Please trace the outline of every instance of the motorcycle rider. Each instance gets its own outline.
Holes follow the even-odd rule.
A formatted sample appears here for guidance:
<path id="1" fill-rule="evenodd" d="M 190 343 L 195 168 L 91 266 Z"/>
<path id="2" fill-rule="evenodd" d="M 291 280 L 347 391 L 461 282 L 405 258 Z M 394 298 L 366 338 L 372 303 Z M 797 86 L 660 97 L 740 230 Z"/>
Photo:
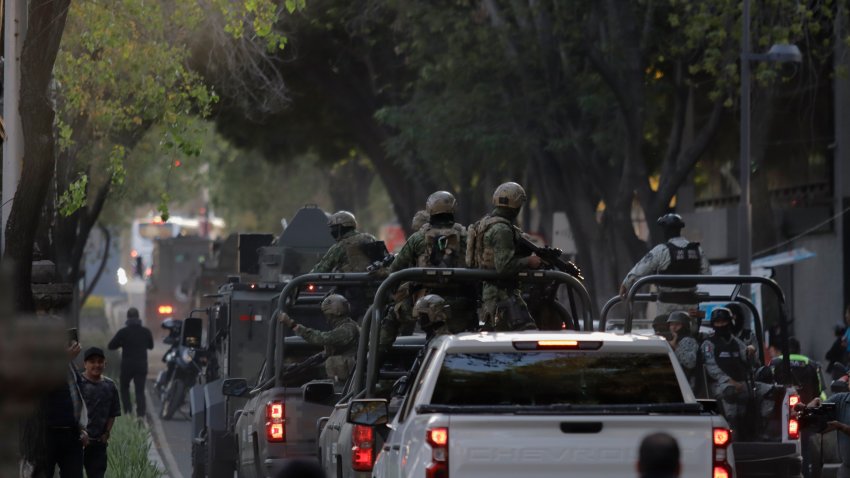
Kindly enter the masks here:
<path id="1" fill-rule="evenodd" d="M 698 242 L 691 242 L 681 236 L 681 230 L 686 226 L 681 216 L 674 213 L 670 213 L 658 218 L 657 223 L 662 229 L 665 242 L 657 245 L 644 256 L 627 274 L 620 287 L 620 295 L 624 298 L 630 288 L 639 278 L 654 274 L 697 275 L 701 274 L 705 275 L 710 274 L 710 266 L 707 258 Z M 683 309 L 688 310 L 697 308 L 697 304 L 666 303 L 659 300 L 657 314 L 668 314 L 674 311 Z M 669 297 L 677 292 L 689 292 L 694 289 L 666 288 L 659 287 L 659 292 L 667 292 Z"/>
<path id="2" fill-rule="evenodd" d="M 309 343 L 324 346 L 325 366 L 328 378 L 332 378 L 338 385 L 344 382 L 355 365 L 355 359 L 360 331 L 359 325 L 350 318 L 350 305 L 346 298 L 338 294 L 330 294 L 321 302 L 321 310 L 332 327 L 330 331 L 321 331 L 299 325 L 285 313 L 281 313 L 278 319 Z"/>
<path id="3" fill-rule="evenodd" d="M 492 198 L 494 209 L 488 214 L 468 228 L 468 239 L 466 257 L 466 262 L 469 267 L 493 270 L 505 274 L 513 274 L 523 270 L 540 268 L 543 262 L 538 256 L 518 257 L 516 247 L 517 238 L 523 233 L 515 224 L 516 219 L 527 198 L 526 194 L 522 186 L 514 182 L 508 182 L 497 186 Z M 482 290 L 480 318 L 486 328 L 502 331 L 529 329 L 537 328 L 522 297 L 518 285 L 514 280 L 505 282 L 485 282 Z"/>

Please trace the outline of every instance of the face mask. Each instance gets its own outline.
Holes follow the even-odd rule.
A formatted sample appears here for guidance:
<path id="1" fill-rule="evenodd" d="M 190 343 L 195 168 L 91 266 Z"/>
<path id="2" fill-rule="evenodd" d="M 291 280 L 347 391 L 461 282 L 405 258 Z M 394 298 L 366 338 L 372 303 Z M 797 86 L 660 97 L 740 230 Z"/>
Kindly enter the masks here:
<path id="1" fill-rule="evenodd" d="M 341 233 L 341 229 L 343 229 L 339 226 L 335 226 L 331 227 L 330 232 L 332 236 L 335 240 L 338 240 L 342 234 Z"/>
<path id="2" fill-rule="evenodd" d="M 714 327 L 714 333 L 719 337 L 724 339 L 728 339 L 731 335 L 731 327 L 727 326 L 722 326 L 724 327 Z"/>

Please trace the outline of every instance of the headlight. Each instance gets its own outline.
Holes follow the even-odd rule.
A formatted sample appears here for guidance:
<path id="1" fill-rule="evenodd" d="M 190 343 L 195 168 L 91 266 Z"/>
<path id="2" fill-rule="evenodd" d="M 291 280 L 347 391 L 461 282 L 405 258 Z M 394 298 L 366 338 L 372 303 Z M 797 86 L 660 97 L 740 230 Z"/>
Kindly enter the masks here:
<path id="1" fill-rule="evenodd" d="M 185 349 L 182 354 L 182 357 L 183 361 L 188 363 L 192 362 L 194 354 L 194 350 L 192 349 Z"/>

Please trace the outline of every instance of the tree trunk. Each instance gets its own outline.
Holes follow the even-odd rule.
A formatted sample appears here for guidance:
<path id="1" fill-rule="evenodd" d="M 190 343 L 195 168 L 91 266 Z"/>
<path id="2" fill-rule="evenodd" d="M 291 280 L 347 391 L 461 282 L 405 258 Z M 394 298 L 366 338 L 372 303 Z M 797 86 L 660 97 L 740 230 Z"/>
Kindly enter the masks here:
<path id="1" fill-rule="evenodd" d="M 15 287 L 15 303 L 19 311 L 33 311 L 35 307 L 32 296 L 30 280 L 34 241 L 40 215 L 54 171 L 55 160 L 53 126 L 55 113 L 50 98 L 48 88 L 71 0 L 40 0 L 29 4 L 27 36 L 22 49 L 21 68 L 20 114 L 24 141 L 24 154 L 21 177 L 12 206 L 6 230 L 6 247 L 5 258 L 14 264 L 13 278 Z"/>

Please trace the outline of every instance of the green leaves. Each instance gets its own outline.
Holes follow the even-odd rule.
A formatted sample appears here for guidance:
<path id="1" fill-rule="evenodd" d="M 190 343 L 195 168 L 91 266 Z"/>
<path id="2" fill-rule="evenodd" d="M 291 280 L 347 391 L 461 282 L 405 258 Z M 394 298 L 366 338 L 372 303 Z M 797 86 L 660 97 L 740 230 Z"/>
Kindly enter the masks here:
<path id="1" fill-rule="evenodd" d="M 86 205 L 86 192 L 88 184 L 88 176 L 83 173 L 78 179 L 71 183 L 69 187 L 59 198 L 58 209 L 61 214 L 66 217 L 70 216 L 79 209 Z"/>

